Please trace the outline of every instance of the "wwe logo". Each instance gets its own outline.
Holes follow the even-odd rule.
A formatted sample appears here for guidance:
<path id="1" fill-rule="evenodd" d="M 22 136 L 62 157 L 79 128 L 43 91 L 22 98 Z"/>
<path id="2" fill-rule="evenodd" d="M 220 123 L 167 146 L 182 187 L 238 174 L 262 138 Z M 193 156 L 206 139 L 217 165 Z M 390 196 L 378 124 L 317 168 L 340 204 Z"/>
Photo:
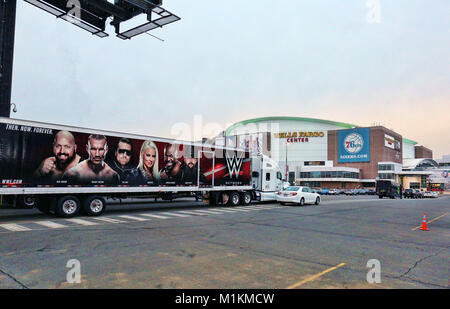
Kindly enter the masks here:
<path id="1" fill-rule="evenodd" d="M 226 160 L 229 172 L 230 177 L 231 179 L 233 174 L 237 176 L 235 177 L 238 178 L 240 169 L 241 168 L 244 157 L 244 153 L 242 152 L 230 151 L 226 151 Z"/>

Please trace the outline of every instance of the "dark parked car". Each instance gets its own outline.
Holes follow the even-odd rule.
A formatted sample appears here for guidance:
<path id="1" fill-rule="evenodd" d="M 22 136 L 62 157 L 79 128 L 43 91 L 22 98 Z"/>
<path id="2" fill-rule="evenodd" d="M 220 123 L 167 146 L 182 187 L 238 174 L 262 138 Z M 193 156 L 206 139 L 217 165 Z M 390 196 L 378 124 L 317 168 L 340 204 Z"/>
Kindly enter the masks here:
<path id="1" fill-rule="evenodd" d="M 424 193 L 420 190 L 416 189 L 415 192 L 416 198 L 424 198 Z"/>
<path id="2" fill-rule="evenodd" d="M 369 189 L 367 194 L 370 195 L 376 195 L 376 190 L 374 189 Z"/>
<path id="3" fill-rule="evenodd" d="M 376 192 L 380 199 L 384 197 L 388 197 L 392 199 L 396 199 L 394 198 L 399 197 L 401 198 L 401 195 L 398 193 L 400 189 L 399 186 L 388 180 L 377 180 L 376 185 Z"/>
<path id="4" fill-rule="evenodd" d="M 403 193 L 404 198 L 414 198 L 414 191 L 411 189 L 405 189 Z"/>

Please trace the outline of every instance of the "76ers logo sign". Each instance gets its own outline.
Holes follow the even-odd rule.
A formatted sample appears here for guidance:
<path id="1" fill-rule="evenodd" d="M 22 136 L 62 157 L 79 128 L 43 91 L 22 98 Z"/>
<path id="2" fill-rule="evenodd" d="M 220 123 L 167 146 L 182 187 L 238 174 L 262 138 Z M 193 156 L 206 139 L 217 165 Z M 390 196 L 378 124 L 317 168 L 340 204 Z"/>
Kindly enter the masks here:
<path id="1" fill-rule="evenodd" d="M 234 174 L 236 176 L 236 180 L 238 178 L 244 157 L 244 152 L 240 151 L 231 151 L 227 150 L 225 153 L 226 161 L 230 177 L 231 179 Z"/>
<path id="2" fill-rule="evenodd" d="M 364 140 L 362 136 L 360 134 L 356 133 L 351 133 L 345 138 L 344 143 L 344 148 L 348 153 L 355 154 L 360 152 L 364 145 Z"/>

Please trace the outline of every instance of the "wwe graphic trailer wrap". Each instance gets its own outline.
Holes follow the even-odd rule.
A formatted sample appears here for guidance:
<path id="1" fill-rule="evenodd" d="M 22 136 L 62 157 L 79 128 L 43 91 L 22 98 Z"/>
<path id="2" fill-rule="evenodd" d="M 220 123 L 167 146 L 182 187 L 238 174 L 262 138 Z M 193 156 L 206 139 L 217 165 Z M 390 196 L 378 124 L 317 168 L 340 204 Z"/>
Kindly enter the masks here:
<path id="1" fill-rule="evenodd" d="M 248 204 L 253 200 L 259 200 L 259 194 L 253 184 L 264 172 L 252 170 L 252 161 L 249 152 L 240 149 L 177 141 L 161 138 L 71 127 L 4 118 L 0 118 L 0 175 L 1 183 L 0 192 L 3 202 L 17 206 L 37 207 L 44 212 L 52 212 L 65 217 L 75 216 L 82 207 L 90 215 L 99 215 L 105 210 L 105 197 L 131 197 L 137 194 L 148 194 L 153 197 L 162 197 L 172 194 L 183 194 L 189 196 L 201 193 L 212 204 Z M 65 207 L 68 203 L 76 207 Z"/>

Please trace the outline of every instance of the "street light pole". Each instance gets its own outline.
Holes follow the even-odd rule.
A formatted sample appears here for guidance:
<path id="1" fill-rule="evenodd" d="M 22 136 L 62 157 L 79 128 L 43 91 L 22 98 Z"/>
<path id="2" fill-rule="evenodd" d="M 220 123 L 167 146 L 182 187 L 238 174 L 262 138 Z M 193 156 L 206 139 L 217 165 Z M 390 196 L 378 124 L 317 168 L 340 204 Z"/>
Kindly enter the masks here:
<path id="1" fill-rule="evenodd" d="M 288 180 L 288 154 L 287 150 L 288 146 L 288 142 L 286 139 L 286 151 L 285 158 L 286 156 L 285 160 L 286 158 L 285 162 L 286 166 L 286 170 L 285 177 L 287 182 Z"/>

